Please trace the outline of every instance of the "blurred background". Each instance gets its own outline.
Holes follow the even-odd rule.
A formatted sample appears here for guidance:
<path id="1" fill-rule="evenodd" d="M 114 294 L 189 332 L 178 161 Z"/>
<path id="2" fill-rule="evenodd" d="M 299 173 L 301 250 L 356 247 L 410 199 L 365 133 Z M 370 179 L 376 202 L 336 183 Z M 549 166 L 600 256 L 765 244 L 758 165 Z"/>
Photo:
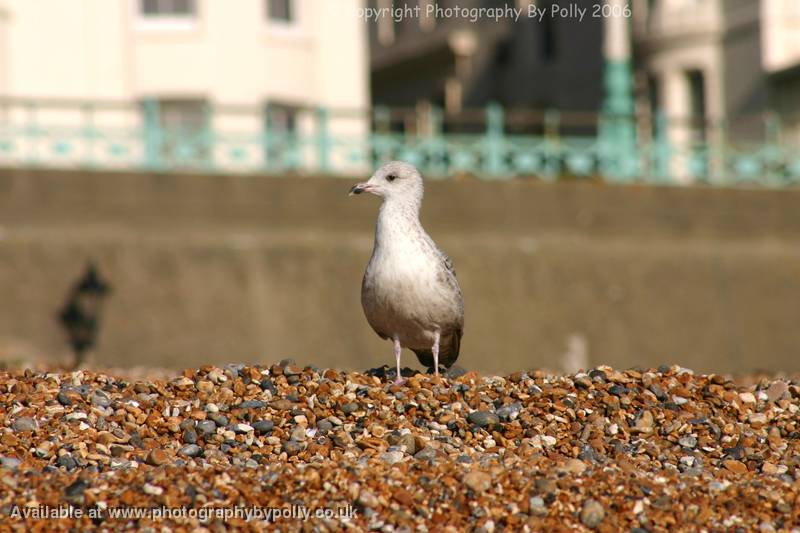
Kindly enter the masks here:
<path id="1" fill-rule="evenodd" d="M 360 280 L 371 251 L 377 198 L 347 198 L 348 187 L 388 159 L 416 163 L 427 179 L 422 223 L 454 260 L 466 300 L 466 326 L 459 365 L 485 372 L 505 372 L 536 367 L 569 371 L 605 363 L 620 367 L 680 364 L 703 372 L 800 371 L 800 3 L 795 0 L 241 0 L 0 0 L 0 295 L 0 362 L 70 364 L 77 350 L 91 367 L 154 366 L 177 368 L 227 362 L 267 363 L 291 356 L 301 364 L 362 369 L 392 363 L 391 346 L 371 332 L 360 307 Z"/>

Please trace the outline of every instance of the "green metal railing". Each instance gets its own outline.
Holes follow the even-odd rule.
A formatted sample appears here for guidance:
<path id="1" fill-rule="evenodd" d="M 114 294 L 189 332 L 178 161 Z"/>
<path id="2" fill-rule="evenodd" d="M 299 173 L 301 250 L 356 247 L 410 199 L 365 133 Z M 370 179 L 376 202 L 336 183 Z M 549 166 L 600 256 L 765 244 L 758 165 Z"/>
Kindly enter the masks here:
<path id="1" fill-rule="evenodd" d="M 711 185 L 756 184 L 768 186 L 793 186 L 800 183 L 800 145 L 790 140 L 790 132 L 776 116 L 759 117 L 745 124 L 715 123 L 654 117 L 504 108 L 495 104 L 483 109 L 450 114 L 431 106 L 403 109 L 376 108 L 369 110 L 196 105 L 168 114 L 156 99 L 139 104 L 56 100 L 0 99 L 0 166 L 34 166 L 232 173 L 293 173 L 343 175 L 365 174 L 385 160 L 400 159 L 414 163 L 430 178 L 466 172 L 484 179 L 505 179 L 517 176 L 534 176 L 546 180 L 573 178 L 599 179 L 611 182 L 702 183 Z"/>

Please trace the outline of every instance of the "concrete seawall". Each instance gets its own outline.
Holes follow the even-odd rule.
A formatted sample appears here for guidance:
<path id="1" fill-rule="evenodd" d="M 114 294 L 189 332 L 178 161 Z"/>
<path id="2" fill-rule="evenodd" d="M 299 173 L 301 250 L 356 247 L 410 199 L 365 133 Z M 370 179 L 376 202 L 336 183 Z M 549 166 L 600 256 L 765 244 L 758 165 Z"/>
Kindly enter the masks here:
<path id="1" fill-rule="evenodd" d="M 359 303 L 360 278 L 370 253 L 378 198 L 347 198 L 350 181 L 333 178 L 283 178 L 128 174 L 3 169 L 0 178 L 0 357 L 67 358 L 66 346 L 54 318 L 70 286 L 92 257 L 113 285 L 98 349 L 90 362 L 106 366 L 143 364 L 179 367 L 231 361 L 264 362 L 286 357 L 317 365 L 362 368 L 391 362 L 391 346 L 376 337 L 364 320 Z M 701 371 L 800 370 L 800 191 L 732 190 L 606 186 L 588 183 L 543 184 L 533 181 L 490 183 L 458 179 L 428 183 L 422 219 L 429 232 L 454 260 L 465 295 L 468 316 L 460 365 L 496 373 L 537 366 L 560 368 L 571 337 L 571 365 L 607 363 L 619 367 L 676 363 Z M 418 366 L 410 351 L 404 361 Z"/>

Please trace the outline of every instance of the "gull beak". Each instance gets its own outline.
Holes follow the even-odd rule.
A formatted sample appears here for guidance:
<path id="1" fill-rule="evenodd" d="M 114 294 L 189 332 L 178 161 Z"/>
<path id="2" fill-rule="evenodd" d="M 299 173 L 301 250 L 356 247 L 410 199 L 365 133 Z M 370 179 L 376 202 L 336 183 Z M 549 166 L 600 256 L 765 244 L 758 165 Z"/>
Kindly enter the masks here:
<path id="1" fill-rule="evenodd" d="M 349 196 L 356 195 L 360 194 L 364 192 L 371 192 L 372 186 L 366 183 L 360 183 L 355 185 L 351 188 L 349 192 Z"/>

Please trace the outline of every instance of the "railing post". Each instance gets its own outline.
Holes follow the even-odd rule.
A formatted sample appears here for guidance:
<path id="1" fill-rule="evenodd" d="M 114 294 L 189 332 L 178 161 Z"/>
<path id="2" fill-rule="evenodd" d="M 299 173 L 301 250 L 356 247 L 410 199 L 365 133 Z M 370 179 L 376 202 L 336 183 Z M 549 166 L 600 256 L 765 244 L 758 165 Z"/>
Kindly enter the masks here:
<path id="1" fill-rule="evenodd" d="M 36 166 L 37 161 L 39 129 L 37 122 L 37 104 L 33 101 L 29 101 L 26 106 L 27 107 L 28 123 L 26 130 L 28 134 L 30 142 L 30 149 L 28 158 L 29 164 Z"/>
<path id="2" fill-rule="evenodd" d="M 781 155 L 781 126 L 780 119 L 776 113 L 772 112 L 768 112 L 765 118 L 765 162 L 766 178 L 770 185 L 778 184 L 782 178 L 779 171 Z"/>
<path id="3" fill-rule="evenodd" d="M 329 130 L 329 116 L 328 109 L 324 107 L 317 107 L 315 116 L 316 120 L 317 162 L 319 171 L 325 174 L 330 173 L 330 156 L 331 140 Z"/>
<path id="4" fill-rule="evenodd" d="M 560 149 L 560 121 L 561 115 L 559 111 L 555 109 L 547 109 L 544 115 L 544 134 L 545 138 L 544 145 L 544 155 L 543 176 L 552 179 L 557 177 L 561 166 Z"/>
<path id="5" fill-rule="evenodd" d="M 503 160 L 504 130 L 504 114 L 502 106 L 495 102 L 488 104 L 486 111 L 486 132 L 485 136 L 486 152 L 485 171 L 492 177 L 499 177 L 503 175 L 505 166 Z"/>
<path id="6" fill-rule="evenodd" d="M 656 177 L 662 182 L 666 181 L 669 175 L 670 161 L 670 149 L 668 126 L 668 120 L 663 111 L 657 111 L 655 118 L 655 134 L 653 156 Z"/>
<path id="7" fill-rule="evenodd" d="M 391 114 L 390 109 L 384 106 L 376 106 L 373 108 L 375 128 L 371 134 L 372 140 L 370 147 L 370 157 L 374 159 L 371 163 L 373 167 L 378 165 L 391 156 L 392 149 Z"/>
<path id="8" fill-rule="evenodd" d="M 263 162 L 262 169 L 268 173 L 273 166 L 272 135 L 272 108 L 269 102 L 264 106 L 264 112 L 263 129 L 261 138 L 262 142 L 262 154 Z"/>
<path id="9" fill-rule="evenodd" d="M 144 166 L 149 170 L 160 170 L 163 165 L 161 150 L 162 138 L 162 131 L 159 114 L 159 101 L 153 98 L 148 98 L 143 103 L 143 131 L 144 157 Z"/>
<path id="10" fill-rule="evenodd" d="M 94 141 L 97 134 L 94 122 L 94 105 L 91 103 L 86 103 L 82 105 L 84 122 L 83 133 L 85 140 L 85 163 L 87 167 L 92 167 L 94 164 Z"/>
<path id="11" fill-rule="evenodd" d="M 429 109 L 429 134 L 430 138 L 429 142 L 430 146 L 429 158 L 432 171 L 437 174 L 444 176 L 448 174 L 447 142 L 443 134 L 443 115 L 442 110 L 433 104 Z"/>
<path id="12" fill-rule="evenodd" d="M 215 167 L 214 152 L 215 139 L 213 126 L 215 110 L 212 102 L 205 102 L 203 106 L 203 117 L 201 137 L 200 148 L 198 155 L 200 160 L 202 161 L 203 167 L 209 171 L 213 171 Z"/>
<path id="13" fill-rule="evenodd" d="M 728 166 L 728 122 L 726 117 L 722 117 L 717 120 L 713 139 L 714 151 L 711 183 L 716 185 L 724 183 L 727 178 Z"/>

